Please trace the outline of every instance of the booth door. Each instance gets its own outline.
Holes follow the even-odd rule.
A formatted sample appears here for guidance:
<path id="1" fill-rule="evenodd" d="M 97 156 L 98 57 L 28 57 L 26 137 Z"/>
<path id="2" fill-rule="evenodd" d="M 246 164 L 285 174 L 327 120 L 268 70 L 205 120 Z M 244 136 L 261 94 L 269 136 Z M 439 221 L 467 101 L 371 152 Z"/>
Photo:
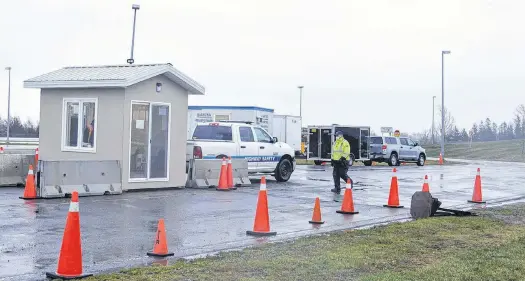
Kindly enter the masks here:
<path id="1" fill-rule="evenodd" d="M 129 161 L 130 159 L 129 176 L 130 181 L 139 180 L 153 180 L 157 181 L 162 180 L 169 181 L 169 162 L 170 148 L 169 144 L 170 140 L 170 105 L 162 103 L 132 102 L 131 107 L 130 147 Z"/>

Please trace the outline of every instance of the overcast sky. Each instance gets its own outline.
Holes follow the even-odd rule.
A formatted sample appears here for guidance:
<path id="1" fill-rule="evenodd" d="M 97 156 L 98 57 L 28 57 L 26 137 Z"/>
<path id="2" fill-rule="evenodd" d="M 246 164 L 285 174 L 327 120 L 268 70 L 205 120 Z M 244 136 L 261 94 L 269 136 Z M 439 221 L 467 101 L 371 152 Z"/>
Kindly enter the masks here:
<path id="1" fill-rule="evenodd" d="M 280 114 L 299 114 L 299 92 L 296 85 L 303 85 L 303 124 L 338 124 L 370 125 L 378 132 L 380 126 L 391 126 L 408 133 L 430 128 L 432 117 L 432 96 L 436 95 L 436 106 L 441 103 L 441 50 L 452 50 L 445 58 L 445 103 L 460 126 L 468 126 L 488 116 L 497 122 L 512 120 L 515 105 L 525 102 L 525 1 L 440 0 L 342 1 L 284 0 L 187 0 L 109 1 L 95 0 L 73 1 L 1 0 L 0 35 L 0 116 L 7 117 L 7 66 L 12 66 L 12 115 L 19 115 L 24 118 L 39 119 L 39 89 L 23 89 L 23 80 L 66 66 L 109 64 L 125 64 L 130 52 L 133 15 L 132 3 L 141 4 L 137 19 L 134 59 L 136 64 L 169 62 L 205 86 L 207 94 L 201 97 L 190 97 L 190 105 L 252 105 L 273 108 Z M 436 110 L 436 123 L 440 119 Z"/>

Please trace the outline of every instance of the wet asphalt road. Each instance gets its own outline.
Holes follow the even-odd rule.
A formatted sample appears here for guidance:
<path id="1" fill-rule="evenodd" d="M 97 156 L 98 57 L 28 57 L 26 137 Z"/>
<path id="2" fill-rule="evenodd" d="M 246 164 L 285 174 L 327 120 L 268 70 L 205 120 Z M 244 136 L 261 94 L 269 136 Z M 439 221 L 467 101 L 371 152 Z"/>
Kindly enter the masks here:
<path id="1" fill-rule="evenodd" d="M 245 235 L 246 230 L 252 230 L 259 184 L 256 178 L 251 187 L 243 187 L 231 192 L 219 192 L 212 189 L 184 189 L 126 193 L 122 195 L 80 198 L 80 211 L 84 272 L 93 274 L 155 262 L 162 262 L 146 256 L 146 252 L 152 249 L 158 218 L 165 218 L 169 249 L 175 253 L 175 258 L 196 255 L 306 235 L 349 228 L 365 227 L 376 224 L 408 219 L 411 195 L 421 189 L 425 174 L 429 176 L 431 194 L 443 202 L 442 207 L 477 208 L 519 200 L 525 198 L 525 165 L 514 163 L 482 163 L 463 165 L 418 167 L 414 165 L 400 166 L 397 173 L 399 184 L 401 209 L 382 208 L 387 203 L 392 171 L 391 167 L 354 167 L 348 172 L 354 181 L 354 201 L 359 215 L 342 215 L 335 212 L 340 206 L 343 192 L 338 196 L 329 191 L 332 187 L 330 166 L 299 166 L 289 182 L 284 184 L 276 183 L 271 177 L 268 182 L 268 195 L 271 230 L 278 232 L 276 237 L 256 238 Z M 24 192 L 21 188 L 0 188 L 0 280 L 44 280 L 46 271 L 56 271 L 57 259 L 69 205 L 69 199 L 26 201 L 17 198 Z M 488 205 L 469 204 L 477 167 L 481 168 L 483 195 Z M 320 197 L 322 214 L 325 225 L 309 225 L 316 195 Z"/>

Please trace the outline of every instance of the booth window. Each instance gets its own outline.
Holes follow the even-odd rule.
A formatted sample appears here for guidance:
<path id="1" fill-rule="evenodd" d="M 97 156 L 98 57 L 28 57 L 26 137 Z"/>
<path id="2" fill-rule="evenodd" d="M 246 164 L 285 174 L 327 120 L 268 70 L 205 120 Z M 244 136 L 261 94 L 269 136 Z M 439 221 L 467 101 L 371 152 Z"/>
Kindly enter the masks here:
<path id="1" fill-rule="evenodd" d="M 97 98 L 83 99 L 72 99 L 66 98 L 63 103 L 63 113 L 62 136 L 62 151 L 77 151 L 96 152 L 96 140 L 95 136 L 96 130 L 95 120 L 97 115 Z"/>

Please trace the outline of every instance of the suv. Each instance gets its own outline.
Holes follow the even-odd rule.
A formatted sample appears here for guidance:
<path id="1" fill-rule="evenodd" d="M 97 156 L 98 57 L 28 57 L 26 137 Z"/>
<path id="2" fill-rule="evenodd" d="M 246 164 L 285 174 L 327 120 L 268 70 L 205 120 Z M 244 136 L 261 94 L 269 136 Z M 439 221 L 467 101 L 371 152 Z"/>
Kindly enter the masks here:
<path id="1" fill-rule="evenodd" d="M 386 162 L 390 166 L 399 166 L 401 162 L 416 162 L 419 167 L 425 165 L 426 155 L 425 149 L 421 147 L 418 143 L 413 141 L 407 137 L 376 136 L 372 136 L 370 139 L 370 161 L 365 161 L 364 164 L 369 167 L 374 162 Z"/>

